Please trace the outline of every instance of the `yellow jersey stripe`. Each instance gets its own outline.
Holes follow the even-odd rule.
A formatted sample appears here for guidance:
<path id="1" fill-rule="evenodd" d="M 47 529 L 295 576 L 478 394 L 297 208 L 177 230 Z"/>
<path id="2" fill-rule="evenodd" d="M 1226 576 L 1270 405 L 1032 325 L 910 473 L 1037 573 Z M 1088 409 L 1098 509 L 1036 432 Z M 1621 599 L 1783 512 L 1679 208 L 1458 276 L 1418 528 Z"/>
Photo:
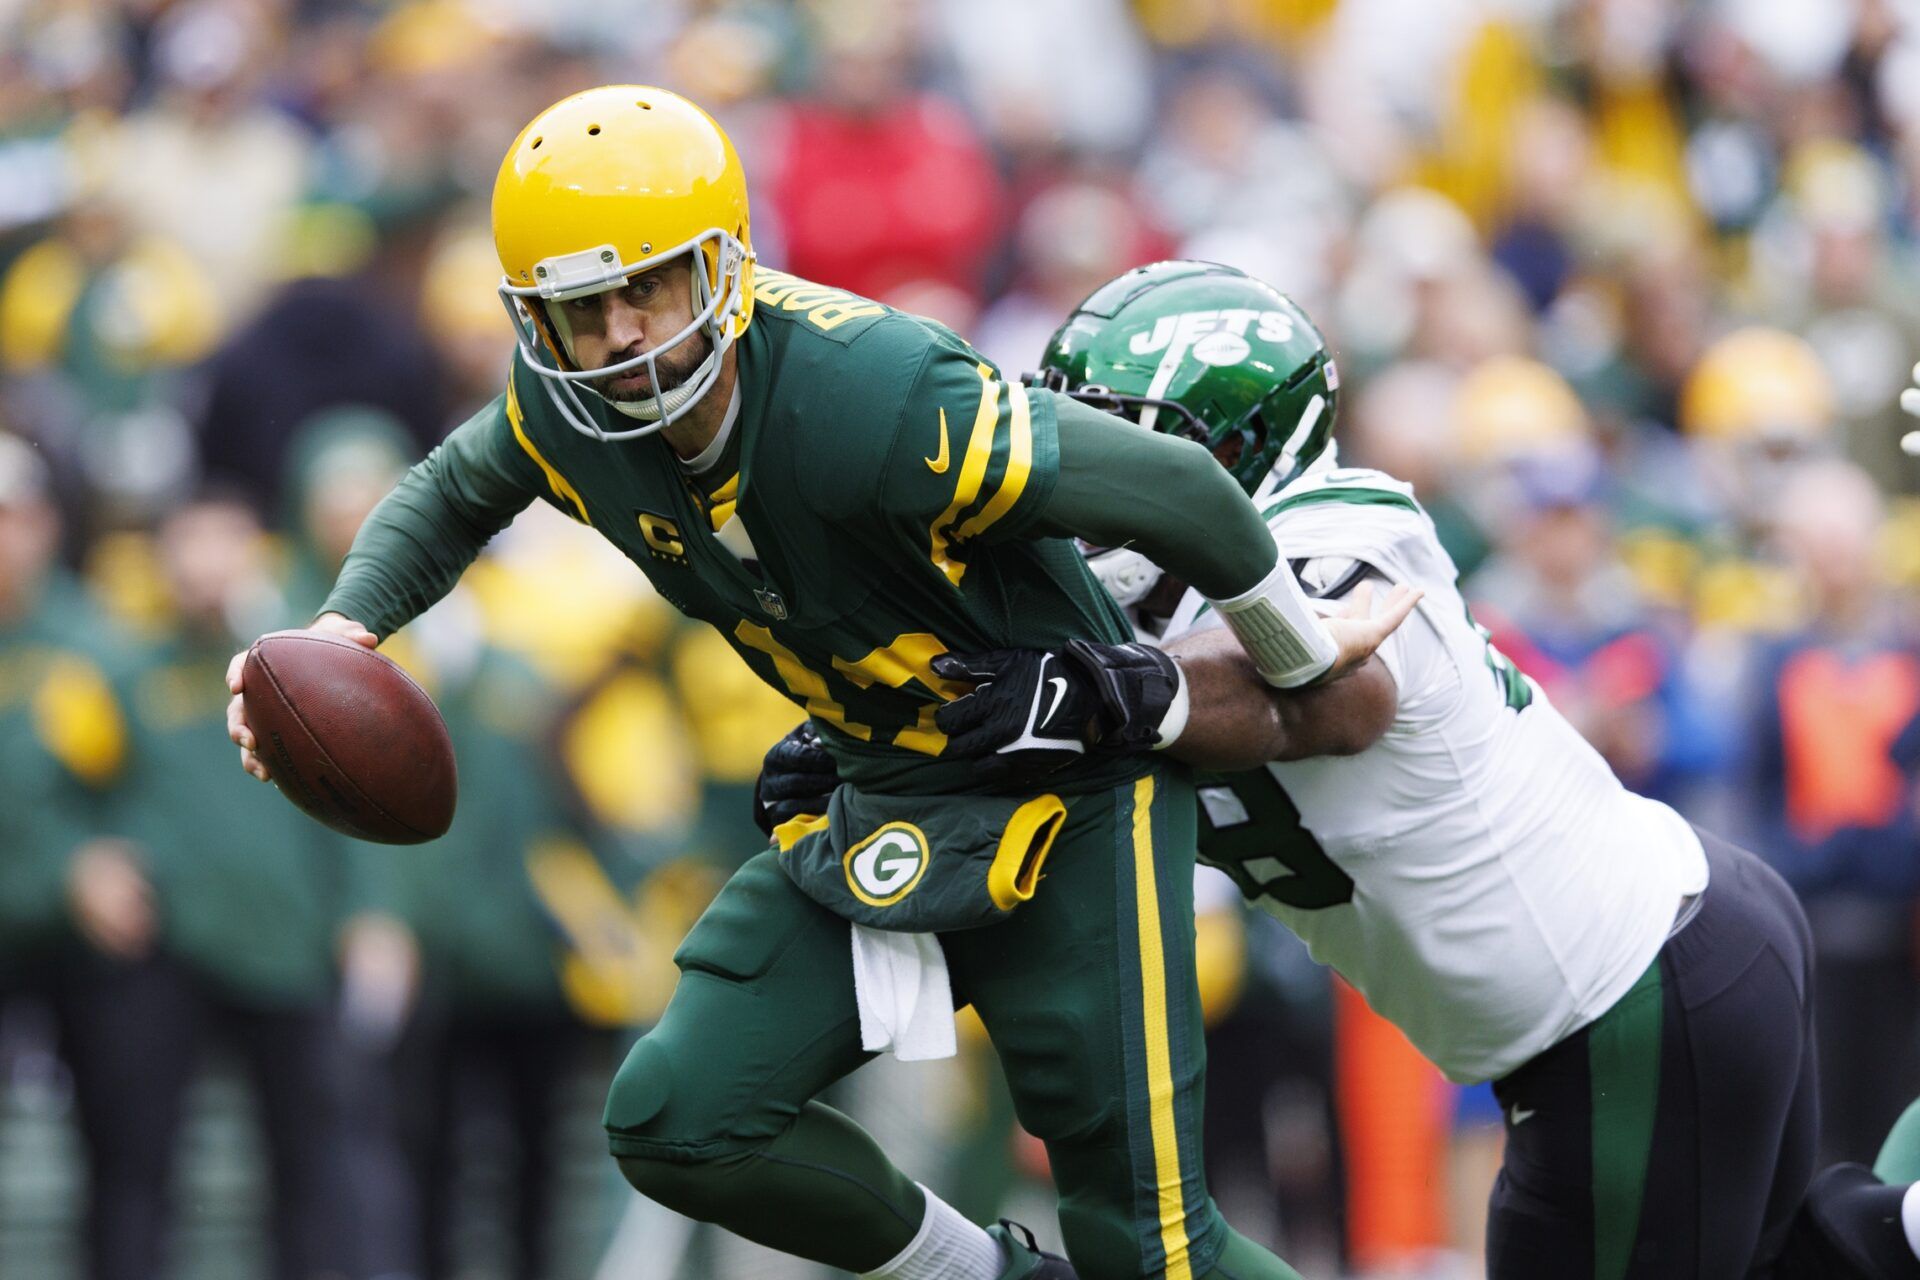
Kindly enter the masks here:
<path id="1" fill-rule="evenodd" d="M 513 381 L 510 375 L 507 389 L 506 412 L 516 439 L 520 446 L 544 473 L 551 491 L 558 497 L 571 504 L 579 521 L 591 527 L 591 521 L 584 502 L 577 491 L 556 468 L 549 463 L 534 445 L 524 430 L 522 413 Z"/>
<path id="2" fill-rule="evenodd" d="M 1192 1280 L 1178 1144 L 1167 1014 L 1166 977 L 1151 829 L 1154 778 L 1150 773 L 1136 781 L 1134 790 L 1133 829 L 1134 865 L 1151 1140 L 1155 1163 L 1161 1237 L 1166 1259 L 1164 1274 L 1167 1280 Z"/>
<path id="3" fill-rule="evenodd" d="M 793 652 L 774 638 L 770 629 L 742 620 L 736 624 L 734 635 L 739 642 L 772 658 L 779 679 L 792 696 L 802 700 L 807 714 L 833 725 L 851 736 L 863 741 L 871 740 L 871 730 L 868 726 L 849 720 L 844 707 L 832 698 L 828 684 L 823 676 L 805 666 Z"/>
<path id="4" fill-rule="evenodd" d="M 962 511 L 976 500 L 985 478 L 999 417 L 999 396 L 1001 383 L 992 377 L 989 365 L 981 364 L 976 367 L 984 385 L 952 502 L 930 527 L 930 559 L 957 587 L 967 566 L 952 557 L 950 545 L 955 536 L 952 525 Z"/>
<path id="5" fill-rule="evenodd" d="M 712 505 L 709 511 L 709 517 L 713 531 L 718 533 L 734 515 L 736 510 L 740 477 L 737 471 L 722 485 L 707 494 Z"/>
<path id="6" fill-rule="evenodd" d="M 1001 486 L 983 509 L 959 528 L 957 538 L 965 540 L 984 532 L 1016 505 L 1023 493 L 1031 473 L 1032 459 L 1032 439 L 1030 409 L 1026 388 L 1018 383 L 1009 383 L 1010 425 L 1009 454 Z"/>

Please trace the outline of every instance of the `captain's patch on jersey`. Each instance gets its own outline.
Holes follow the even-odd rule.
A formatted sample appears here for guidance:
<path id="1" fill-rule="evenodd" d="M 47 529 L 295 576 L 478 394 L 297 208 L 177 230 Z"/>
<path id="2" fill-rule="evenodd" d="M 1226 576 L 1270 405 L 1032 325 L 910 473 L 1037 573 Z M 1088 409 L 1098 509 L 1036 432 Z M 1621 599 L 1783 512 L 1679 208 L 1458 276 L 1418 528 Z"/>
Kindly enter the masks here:
<path id="1" fill-rule="evenodd" d="M 636 520 L 651 554 L 656 557 L 684 565 L 686 561 L 686 546 L 676 522 L 662 515 L 645 511 L 637 511 Z"/>

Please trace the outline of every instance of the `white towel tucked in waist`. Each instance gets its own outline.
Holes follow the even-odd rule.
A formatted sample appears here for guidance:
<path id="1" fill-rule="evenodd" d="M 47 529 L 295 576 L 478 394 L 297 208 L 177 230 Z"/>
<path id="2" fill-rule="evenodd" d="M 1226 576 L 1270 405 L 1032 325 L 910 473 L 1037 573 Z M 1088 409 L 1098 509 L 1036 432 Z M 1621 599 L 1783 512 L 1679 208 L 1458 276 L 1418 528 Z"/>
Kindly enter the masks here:
<path id="1" fill-rule="evenodd" d="M 890 1051 L 901 1061 L 933 1060 L 953 1056 L 957 1050 L 952 996 L 947 966 L 938 938 L 932 934 L 879 930 L 856 924 L 851 926 L 854 981 L 863 1048 L 870 1052 Z"/>

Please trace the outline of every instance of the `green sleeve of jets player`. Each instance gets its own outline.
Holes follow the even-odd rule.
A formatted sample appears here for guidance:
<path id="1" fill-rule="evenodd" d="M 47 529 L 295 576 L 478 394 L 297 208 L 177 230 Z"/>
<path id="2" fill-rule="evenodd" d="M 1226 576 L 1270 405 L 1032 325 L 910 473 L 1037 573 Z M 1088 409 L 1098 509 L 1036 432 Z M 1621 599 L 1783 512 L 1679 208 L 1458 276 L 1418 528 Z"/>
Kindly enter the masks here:
<path id="1" fill-rule="evenodd" d="M 359 622 L 383 639 L 444 596 L 488 541 L 541 492 L 541 478 L 534 463 L 515 441 L 502 396 L 489 404 L 411 469 L 391 493 L 368 516 L 321 611 L 338 613 Z"/>
<path id="2" fill-rule="evenodd" d="M 1214 599 L 1228 599 L 1254 588 L 1271 572 L 1279 556 L 1272 534 L 1239 484 L 1198 443 L 1118 423 L 1112 416 L 1064 396 L 1048 394 L 1054 400 L 1059 457 L 1058 477 L 1039 528 L 1044 532 L 1078 537 L 1098 547 L 1130 545 L 1163 569 Z"/>

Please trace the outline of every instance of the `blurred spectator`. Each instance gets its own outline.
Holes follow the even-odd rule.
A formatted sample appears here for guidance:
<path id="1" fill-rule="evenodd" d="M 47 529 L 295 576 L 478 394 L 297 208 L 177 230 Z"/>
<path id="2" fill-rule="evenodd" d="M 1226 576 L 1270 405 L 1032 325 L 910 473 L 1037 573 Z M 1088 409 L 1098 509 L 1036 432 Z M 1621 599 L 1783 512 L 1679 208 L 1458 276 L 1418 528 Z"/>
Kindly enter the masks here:
<path id="1" fill-rule="evenodd" d="M 49 472 L 34 450 L 16 437 L 0 432 L 0 992 L 43 980 L 61 944 L 68 939 L 68 867 L 70 856 L 114 830 L 104 811 L 106 793 L 120 776 L 126 760 L 126 724 L 114 682 L 125 675 L 127 654 L 75 582 L 58 568 L 59 519 L 49 494 Z M 152 904 L 143 890 L 79 894 L 75 902 L 96 937 L 118 948 L 141 949 L 152 936 Z"/>
<path id="2" fill-rule="evenodd" d="M 120 822 L 137 843 L 127 854 L 86 855 L 73 866 L 72 892 L 80 928 L 99 954 L 69 972 L 64 1019 L 100 1204 L 95 1226 L 98 1276 L 149 1277 L 172 1220 L 170 1186 L 189 1085 L 214 1042 L 238 1051 L 259 1101 L 271 1177 L 272 1275 L 286 1279 L 372 1272 L 362 1256 L 372 1224 L 348 1232 L 352 1181 L 345 1072 L 333 1001 L 338 961 L 351 974 L 362 958 L 375 896 L 345 841 L 302 817 L 271 791 L 233 778 L 229 745 L 223 741 L 225 661 L 249 637 L 284 620 L 284 607 L 267 570 L 259 521 L 245 500 L 210 492 L 170 512 L 154 545 L 173 623 L 141 653 L 128 701 L 135 753 L 120 793 Z M 131 897 L 147 904 L 144 928 L 133 934 L 118 904 Z"/>
<path id="3" fill-rule="evenodd" d="M 75 1015 L 98 976 L 150 954 L 159 923 L 152 889 L 139 867 L 142 851 L 121 838 L 116 792 L 124 779 L 129 754 L 124 682 L 130 659 L 116 632 L 55 563 L 60 527 L 48 493 L 48 472 L 29 445 L 0 433 L 0 766 L 0 996 L 28 995 L 60 1009 L 62 1048 L 74 1076 L 82 1135 L 94 1165 L 87 1186 L 85 1255 L 91 1275 L 109 1278 L 144 1275 L 158 1244 L 153 1201 L 136 1193 L 142 1172 L 165 1166 L 165 1156 L 137 1139 L 118 1142 L 106 1122 L 129 1095 L 112 1087 L 111 1073 L 127 1060 L 119 1047 L 87 1040 Z"/>
<path id="4" fill-rule="evenodd" d="M 415 291 L 426 228 L 416 226 L 410 234 L 380 240 L 381 251 L 352 277 L 313 276 L 286 284 L 248 326 L 233 335 L 212 358 L 199 444 L 209 474 L 243 486 L 270 509 L 277 509 L 287 446 L 293 428 L 320 410 L 345 405 L 367 405 L 390 413 L 403 424 L 420 453 L 437 441 L 450 424 L 441 362 L 416 317 Z"/>
<path id="5" fill-rule="evenodd" d="M 1920 990 L 1915 987 L 1913 910 L 1920 879 L 1920 832 L 1914 803 L 1920 775 L 1894 759 L 1893 746 L 1920 715 L 1920 649 L 1915 648 L 1912 618 L 1883 591 L 1877 569 L 1883 505 L 1870 477 L 1850 463 L 1823 460 L 1793 470 L 1779 496 L 1779 536 L 1808 593 L 1810 624 L 1763 651 L 1754 676 L 1750 801 L 1758 848 L 1782 872 L 1806 902 L 1818 956 L 1823 1158 L 1856 1159 L 1869 1152 L 1920 1085 L 1914 1035 L 1920 1016 Z"/>
<path id="6" fill-rule="evenodd" d="M 1121 0 L 1045 0 L 934 0 L 926 36 L 950 51 L 961 72 L 962 99 L 999 149 L 1013 157 L 1016 171 L 1058 154 L 1105 157 L 1125 155 L 1145 128 L 1152 105 L 1153 82 L 1144 41 Z M 1018 28 L 1024 38 L 1009 42 L 1004 33 Z"/>
<path id="7" fill-rule="evenodd" d="M 450 417 L 462 421 L 498 394 L 501 374 L 516 349 L 512 332 L 503 324 L 497 293 L 499 266 L 489 233 L 481 228 L 455 225 L 440 233 L 426 262 L 420 298 L 421 319 L 427 335 L 435 347 L 446 375 Z"/>
<path id="8" fill-rule="evenodd" d="M 784 233 L 786 268 L 806 278 L 823 281 L 886 301 L 910 285 L 940 284 L 957 291 L 976 309 L 981 301 L 982 276 L 1003 216 L 1000 180 L 976 130 L 957 106 L 914 85 L 916 56 L 907 9 L 870 0 L 834 0 L 816 5 L 809 15 L 817 60 L 815 95 L 792 102 L 759 156 L 763 171 L 757 178 Z"/>
<path id="9" fill-rule="evenodd" d="M 1035 369 L 1050 337 L 1075 307 L 1094 290 L 1128 267 L 1160 256 L 1156 238 L 1128 198 L 1104 184 L 1070 179 L 1041 192 L 1022 211 L 1015 236 L 1016 266 L 1014 286 L 980 317 L 971 336 L 976 347 L 1008 375 L 1015 377 Z"/>
<path id="10" fill-rule="evenodd" d="M 1503 653 L 1544 688 L 1551 700 L 1632 790 L 1658 798 L 1680 800 L 1685 783 L 1710 772 L 1719 762 L 1718 744 L 1707 720 L 1696 708 L 1681 668 L 1680 639 L 1654 617 L 1625 564 L 1617 556 L 1607 511 L 1601 457 L 1589 446 L 1516 459 L 1510 468 L 1520 511 L 1505 523 L 1500 549 L 1465 585 L 1465 595 Z"/>
<path id="11" fill-rule="evenodd" d="M 149 33 L 148 54 L 157 83 L 153 99 L 100 141 L 99 165 L 112 201 L 134 227 L 182 246 L 196 263 L 225 315 L 240 315 L 277 275 L 275 257 L 285 234 L 284 221 L 309 182 L 310 146 L 294 123 L 261 101 L 263 73 L 274 65 L 271 8 L 244 0 L 190 0 L 161 9 Z"/>
<path id="12" fill-rule="evenodd" d="M 89 535 L 98 523 L 146 518 L 181 490 L 195 465 L 191 433 L 180 405 L 187 380 L 184 369 L 204 355 L 218 336 L 219 304 L 201 271 L 178 243 L 161 235 L 135 232 L 119 207 L 96 193 L 78 199 L 46 237 L 28 247 L 0 277 L 0 368 L 14 380 L 13 413 L 20 424 L 54 446 L 83 479 L 96 501 L 86 514 Z"/>
<path id="13" fill-rule="evenodd" d="M 1254 58 L 1216 58 L 1192 68 L 1174 85 L 1149 137 L 1136 174 L 1136 190 L 1153 218 L 1177 238 L 1180 255 L 1233 262 L 1297 297 L 1315 313 L 1334 285 L 1327 271 L 1352 212 L 1350 194 L 1341 183 L 1325 139 L 1281 116 L 1279 77 Z"/>

